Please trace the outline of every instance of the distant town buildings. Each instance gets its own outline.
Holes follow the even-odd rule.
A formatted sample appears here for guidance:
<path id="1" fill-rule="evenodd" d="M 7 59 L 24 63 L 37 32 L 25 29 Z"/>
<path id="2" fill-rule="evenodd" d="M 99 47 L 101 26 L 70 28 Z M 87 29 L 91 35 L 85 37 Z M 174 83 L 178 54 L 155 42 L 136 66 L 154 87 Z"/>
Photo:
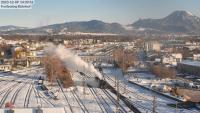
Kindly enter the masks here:
<path id="1" fill-rule="evenodd" d="M 199 60 L 200 62 L 200 53 L 198 54 L 193 54 L 193 60 Z"/>
<path id="2" fill-rule="evenodd" d="M 169 64 L 173 66 L 177 66 L 177 62 L 178 63 L 182 61 L 182 54 L 180 53 L 172 53 L 174 54 L 170 54 L 166 56 L 163 56 L 162 63 L 165 64 Z"/>
<path id="3" fill-rule="evenodd" d="M 4 64 L 2 65 L 1 63 L 0 67 L 0 71 L 11 71 L 12 69 L 12 65 Z"/>
<path id="4" fill-rule="evenodd" d="M 147 52 L 152 51 L 154 51 L 159 52 L 161 49 L 161 44 L 159 42 L 155 41 L 148 41 L 150 42 L 146 42 L 145 45 L 145 49 Z"/>
<path id="5" fill-rule="evenodd" d="M 0 38 L 0 70 L 3 71 L 10 71 L 16 68 L 22 67 L 26 67 L 33 64 L 40 64 L 41 57 L 43 57 L 43 51 L 41 51 L 43 48 L 45 44 L 40 42 L 30 42 L 27 40 L 6 40 L 2 38 Z"/>

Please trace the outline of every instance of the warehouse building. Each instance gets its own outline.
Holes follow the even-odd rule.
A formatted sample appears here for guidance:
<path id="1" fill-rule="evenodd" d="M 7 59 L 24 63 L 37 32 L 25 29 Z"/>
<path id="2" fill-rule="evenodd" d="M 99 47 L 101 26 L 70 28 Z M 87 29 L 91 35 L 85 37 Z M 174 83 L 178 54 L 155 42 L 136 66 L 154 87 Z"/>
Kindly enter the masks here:
<path id="1" fill-rule="evenodd" d="M 195 61 L 185 60 L 181 62 L 180 62 L 177 67 L 178 71 L 182 73 L 185 73 L 193 75 L 200 76 L 200 61 Z"/>

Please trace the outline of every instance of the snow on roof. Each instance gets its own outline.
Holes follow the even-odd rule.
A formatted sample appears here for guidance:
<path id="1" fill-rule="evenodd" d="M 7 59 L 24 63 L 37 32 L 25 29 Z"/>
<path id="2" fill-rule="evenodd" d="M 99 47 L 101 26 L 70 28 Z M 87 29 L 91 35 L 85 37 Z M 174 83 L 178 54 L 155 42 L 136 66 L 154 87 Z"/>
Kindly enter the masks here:
<path id="1" fill-rule="evenodd" d="M 188 60 L 184 60 L 179 64 L 183 64 L 193 66 L 200 67 L 200 61 L 194 61 Z"/>

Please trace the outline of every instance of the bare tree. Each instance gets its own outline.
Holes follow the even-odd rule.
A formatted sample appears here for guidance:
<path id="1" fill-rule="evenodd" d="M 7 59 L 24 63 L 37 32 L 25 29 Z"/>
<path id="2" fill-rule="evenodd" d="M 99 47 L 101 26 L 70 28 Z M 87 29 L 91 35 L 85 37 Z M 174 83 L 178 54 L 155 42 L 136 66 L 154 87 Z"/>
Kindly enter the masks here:
<path id="1" fill-rule="evenodd" d="M 116 62 L 119 66 L 121 68 L 125 71 L 128 67 L 133 66 L 137 60 L 137 58 L 135 52 L 130 50 L 125 50 L 122 48 L 118 48 L 120 49 L 116 49 L 113 53 L 113 56 Z"/>
<path id="2" fill-rule="evenodd" d="M 172 78 L 172 79 L 176 77 L 176 73 L 175 69 L 163 66 L 164 65 L 151 65 L 153 66 L 149 66 L 151 67 L 150 70 L 150 71 L 158 77 L 163 78 Z"/>
<path id="3" fill-rule="evenodd" d="M 70 71 L 66 68 L 62 61 L 56 56 L 48 56 L 47 58 L 47 56 L 42 60 L 44 61 L 44 65 L 48 80 L 52 83 L 55 82 L 56 79 L 58 79 L 62 81 L 64 86 L 65 87 L 67 88 L 73 86 L 74 84 L 73 80 L 72 79 Z"/>

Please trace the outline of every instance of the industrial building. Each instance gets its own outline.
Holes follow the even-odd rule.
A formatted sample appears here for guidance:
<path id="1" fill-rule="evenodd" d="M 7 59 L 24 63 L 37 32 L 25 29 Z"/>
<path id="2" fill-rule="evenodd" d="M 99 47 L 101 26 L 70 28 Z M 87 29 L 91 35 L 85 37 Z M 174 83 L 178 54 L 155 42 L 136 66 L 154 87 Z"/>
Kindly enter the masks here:
<path id="1" fill-rule="evenodd" d="M 177 68 L 179 72 L 184 73 L 185 73 L 198 76 L 200 75 L 200 70 L 199 72 L 200 68 L 200 61 L 195 61 L 185 60 L 179 63 L 178 64 Z"/>

